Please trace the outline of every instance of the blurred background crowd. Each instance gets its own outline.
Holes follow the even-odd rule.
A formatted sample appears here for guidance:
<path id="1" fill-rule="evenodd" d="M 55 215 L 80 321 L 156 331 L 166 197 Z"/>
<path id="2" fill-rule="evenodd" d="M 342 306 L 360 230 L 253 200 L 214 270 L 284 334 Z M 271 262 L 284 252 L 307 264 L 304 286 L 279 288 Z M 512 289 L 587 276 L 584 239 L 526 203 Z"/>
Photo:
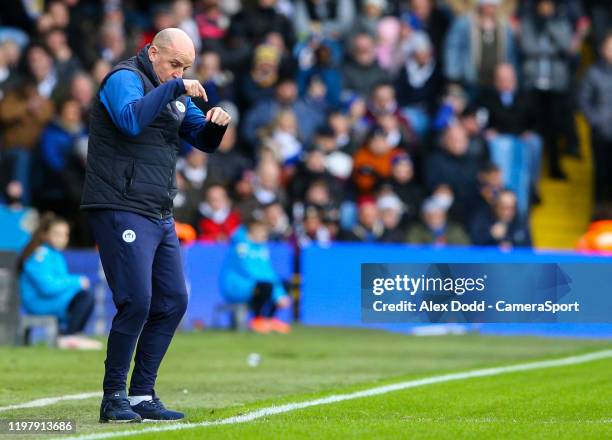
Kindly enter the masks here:
<path id="1" fill-rule="evenodd" d="M 612 1 L 603 0 L 176 0 L 168 2 L 136 0 L 16 0 L 0 4 L 0 228 L 17 247 L 25 243 L 39 212 L 53 211 L 73 223 L 72 246 L 93 246 L 84 212 L 78 211 L 87 152 L 88 112 L 102 80 L 116 62 L 132 56 L 162 28 L 179 27 L 188 33 L 196 44 L 196 61 L 186 76 L 202 81 L 210 101 L 194 100 L 199 107 L 221 106 L 232 115 L 232 123 L 217 153 L 208 155 L 184 144 L 177 164 L 179 193 L 174 202 L 176 224 L 182 241 L 224 242 L 242 224 L 254 217 L 267 223 L 271 240 L 292 242 L 296 247 L 342 241 L 531 247 L 529 220 L 532 207 L 541 202 L 540 178 L 568 179 L 560 158 L 581 155 L 574 115 L 581 110 L 591 128 L 596 208 L 607 205 L 612 193 L 612 33 Z"/>

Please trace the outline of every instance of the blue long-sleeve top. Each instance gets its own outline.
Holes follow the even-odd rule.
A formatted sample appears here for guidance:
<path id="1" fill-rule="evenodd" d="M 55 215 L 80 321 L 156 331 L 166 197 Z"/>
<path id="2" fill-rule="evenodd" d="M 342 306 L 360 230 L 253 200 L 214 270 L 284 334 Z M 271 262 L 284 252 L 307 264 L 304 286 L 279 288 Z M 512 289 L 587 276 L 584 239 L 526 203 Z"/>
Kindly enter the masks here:
<path id="1" fill-rule="evenodd" d="M 66 261 L 62 253 L 47 244 L 43 244 L 26 260 L 19 280 L 22 303 L 28 313 L 35 314 L 44 314 L 55 315 L 62 319 L 66 317 L 69 305 L 73 298 L 82 288 L 80 275 L 69 273 Z"/>
<path id="2" fill-rule="evenodd" d="M 129 136 L 136 136 L 159 115 L 168 103 L 178 98 L 186 92 L 182 78 L 178 78 L 164 83 L 145 95 L 142 82 L 137 73 L 124 69 L 115 72 L 106 80 L 100 92 L 100 98 L 116 126 L 125 134 Z M 202 111 L 187 96 L 185 116 L 181 125 L 179 132 L 181 138 L 195 147 L 206 152 L 211 152 L 216 149 L 225 132 L 225 127 L 207 121 Z"/>

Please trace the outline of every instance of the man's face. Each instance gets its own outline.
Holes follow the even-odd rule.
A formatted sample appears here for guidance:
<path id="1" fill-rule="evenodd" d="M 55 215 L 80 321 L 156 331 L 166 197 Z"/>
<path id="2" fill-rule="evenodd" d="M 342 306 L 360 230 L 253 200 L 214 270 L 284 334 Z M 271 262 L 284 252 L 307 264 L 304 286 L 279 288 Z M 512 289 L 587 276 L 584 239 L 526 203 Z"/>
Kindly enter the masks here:
<path id="1" fill-rule="evenodd" d="M 304 219 L 304 228 L 307 234 L 314 235 L 317 231 L 322 225 L 322 221 L 320 216 L 316 212 L 312 213 L 308 213 Z"/>
<path id="2" fill-rule="evenodd" d="M 430 62 L 430 61 L 433 57 L 432 51 L 428 49 L 420 49 L 416 51 L 415 52 L 413 56 L 416 62 L 420 64 L 420 65 L 424 65 Z"/>
<path id="3" fill-rule="evenodd" d="M 429 17 L 431 12 L 432 8 L 431 0 L 412 0 L 410 3 L 410 8 L 413 13 L 418 17 L 423 19 Z"/>
<path id="4" fill-rule="evenodd" d="M 397 106 L 396 101 L 395 94 L 395 90 L 391 86 L 385 85 L 377 88 L 374 93 L 372 98 L 373 104 L 375 111 L 383 113 L 388 112 L 393 112 Z"/>
<path id="5" fill-rule="evenodd" d="M 373 203 L 364 203 L 359 209 L 359 219 L 361 224 L 367 228 L 372 228 L 379 219 L 379 212 L 377 206 Z"/>
<path id="6" fill-rule="evenodd" d="M 497 68 L 495 78 L 495 83 L 496 89 L 500 92 L 514 92 L 517 85 L 517 81 L 515 72 L 512 66 L 508 65 L 502 65 Z"/>
<path id="7" fill-rule="evenodd" d="M 49 7 L 49 13 L 52 18 L 54 23 L 58 26 L 64 28 L 68 26 L 70 18 L 68 8 L 64 3 L 60 2 L 52 2 Z"/>
<path id="8" fill-rule="evenodd" d="M 272 227 L 276 226 L 282 218 L 284 214 L 282 207 L 278 204 L 274 204 L 265 208 L 264 212 L 264 216 L 267 224 Z"/>
<path id="9" fill-rule="evenodd" d="M 193 46 L 185 43 L 177 43 L 169 47 L 158 47 L 154 45 L 150 46 L 148 54 L 154 70 L 161 84 L 177 78 L 182 78 L 186 70 L 193 65 L 195 57 L 195 52 Z"/>
<path id="10" fill-rule="evenodd" d="M 203 168 L 206 166 L 207 158 L 206 154 L 199 150 L 193 149 L 187 156 L 187 164 L 192 168 Z"/>
<path id="11" fill-rule="evenodd" d="M 493 4 L 487 4 L 480 7 L 480 14 L 485 17 L 494 18 L 498 15 L 499 8 L 497 5 Z"/>
<path id="12" fill-rule="evenodd" d="M 84 76 L 76 76 L 73 80 L 71 87 L 71 94 L 74 98 L 78 100 L 81 105 L 85 107 L 89 106 L 93 98 L 94 93 L 92 84 L 88 77 Z"/>
<path id="13" fill-rule="evenodd" d="M 272 8 L 276 5 L 277 1 L 278 0 L 259 0 L 258 3 L 261 8 Z"/>
<path id="14" fill-rule="evenodd" d="M 290 105 L 296 100 L 297 96 L 297 88 L 295 83 L 291 81 L 284 81 L 278 85 L 276 89 L 276 93 L 277 101 L 282 105 Z"/>
<path id="15" fill-rule="evenodd" d="M 55 30 L 48 34 L 46 40 L 47 45 L 51 50 L 55 52 L 66 46 L 66 36 L 64 32 L 60 30 Z"/>
<path id="16" fill-rule="evenodd" d="M 507 192 L 503 192 L 499 197 L 495 206 L 495 212 L 498 220 L 509 223 L 514 219 L 516 212 L 516 197 L 513 193 Z"/>
<path id="17" fill-rule="evenodd" d="M 555 5 L 553 1 L 549 0 L 542 0 L 544 1 L 540 1 L 537 5 L 537 13 L 542 16 L 547 17 L 554 15 L 555 11 Z"/>
<path id="18" fill-rule="evenodd" d="M 413 166 L 411 162 L 407 160 L 401 160 L 394 164 L 392 170 L 392 174 L 396 181 L 400 183 L 406 183 L 410 181 L 413 177 L 414 173 Z"/>
<path id="19" fill-rule="evenodd" d="M 51 70 L 52 66 L 52 60 L 50 56 L 42 49 L 37 47 L 33 47 L 28 54 L 28 62 L 30 69 L 32 73 L 38 81 L 42 80 L 48 75 Z"/>
<path id="20" fill-rule="evenodd" d="M 277 190 L 280 184 L 280 172 L 279 168 L 277 164 L 273 162 L 269 162 L 260 166 L 258 174 L 259 182 L 263 188 L 273 191 Z"/>
<path id="21" fill-rule="evenodd" d="M 399 210 L 391 208 L 387 209 L 381 210 L 381 219 L 385 228 L 389 229 L 393 229 L 399 224 L 401 217 Z"/>
<path id="22" fill-rule="evenodd" d="M 326 186 L 317 184 L 310 187 L 307 192 L 306 197 L 306 201 L 315 205 L 321 206 L 325 206 L 330 202 L 329 198 L 329 194 L 328 190 Z"/>
<path id="23" fill-rule="evenodd" d="M 424 221 L 430 230 L 437 230 L 442 228 L 445 226 L 447 218 L 445 210 L 439 209 L 432 209 L 424 214 Z"/>
<path id="24" fill-rule="evenodd" d="M 463 116 L 460 120 L 461 124 L 468 134 L 470 136 L 477 135 L 480 130 L 480 125 L 477 117 L 473 114 Z"/>
<path id="25" fill-rule="evenodd" d="M 207 195 L 207 201 L 210 207 L 214 211 L 218 211 L 227 208 L 229 204 L 227 194 L 223 188 L 219 186 L 209 188 Z"/>
<path id="26" fill-rule="evenodd" d="M 464 155 L 467 151 L 469 144 L 469 142 L 466 131 L 461 126 L 457 125 L 453 125 L 447 129 L 447 131 L 444 137 L 444 145 L 447 151 L 454 156 L 460 156 Z"/>
<path id="27" fill-rule="evenodd" d="M 612 64 L 612 37 L 607 37 L 602 47 L 602 55 L 604 59 L 608 64 Z"/>
<path id="28" fill-rule="evenodd" d="M 375 56 L 374 43 L 371 37 L 364 35 L 359 35 L 354 42 L 353 53 L 354 58 L 357 62 L 359 64 L 363 66 L 368 66 L 372 64 L 375 60 Z"/>
<path id="29" fill-rule="evenodd" d="M 333 152 L 336 148 L 336 139 L 332 136 L 324 135 L 320 135 L 315 138 L 315 145 L 327 153 Z"/>
<path id="30" fill-rule="evenodd" d="M 313 150 L 307 157 L 306 166 L 309 171 L 314 172 L 324 172 L 326 167 L 325 162 L 325 155 L 319 150 Z"/>
<path id="31" fill-rule="evenodd" d="M 384 135 L 379 133 L 373 136 L 372 137 L 369 143 L 369 150 L 375 155 L 382 155 L 387 153 L 392 147 L 387 141 Z"/>
<path id="32" fill-rule="evenodd" d="M 335 113 L 331 115 L 329 122 L 334 131 L 338 134 L 342 134 L 350 132 L 350 122 L 347 116 L 343 114 L 339 113 Z"/>
<path id="33" fill-rule="evenodd" d="M 220 72 L 220 62 L 219 55 L 213 52 L 208 52 L 201 55 L 200 59 L 200 63 L 199 72 L 202 80 L 208 80 Z"/>
<path id="34" fill-rule="evenodd" d="M 63 108 L 61 114 L 62 119 L 67 125 L 72 126 L 79 124 L 81 121 L 81 111 L 80 104 L 75 100 L 71 100 L 66 103 Z"/>

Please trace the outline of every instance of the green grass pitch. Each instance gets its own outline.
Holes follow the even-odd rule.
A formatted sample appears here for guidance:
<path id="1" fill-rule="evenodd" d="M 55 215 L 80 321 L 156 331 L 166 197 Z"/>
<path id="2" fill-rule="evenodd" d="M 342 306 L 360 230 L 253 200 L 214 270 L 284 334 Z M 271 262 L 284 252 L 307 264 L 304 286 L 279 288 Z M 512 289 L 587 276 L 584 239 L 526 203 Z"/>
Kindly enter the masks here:
<path id="1" fill-rule="evenodd" d="M 609 341 L 600 341 L 486 336 L 474 334 L 461 336 L 417 337 L 371 330 L 296 327 L 290 335 L 259 335 L 209 331 L 177 335 L 162 366 L 156 390 L 167 406 L 185 411 L 190 422 L 222 419 L 269 406 L 302 401 L 435 375 L 563 357 L 610 348 Z M 329 438 L 333 439 L 462 438 L 488 439 L 495 438 L 612 439 L 612 358 L 581 364 L 442 383 L 308 408 L 261 418 L 247 423 L 209 426 L 171 432 L 140 434 L 128 438 L 217 439 L 294 439 Z M 97 391 L 101 383 L 104 353 L 59 351 L 37 346 L 25 348 L 0 348 L 0 407 L 41 398 Z M 20 409 L 0 412 L 0 420 L 55 419 L 76 420 L 78 435 L 148 428 L 162 424 L 114 425 L 97 423 L 99 398 L 65 401 L 39 408 Z M 247 362 L 248 353 L 260 353 L 262 360 L 258 367 L 250 367 Z M 12 438 L 37 438 L 20 435 Z"/>

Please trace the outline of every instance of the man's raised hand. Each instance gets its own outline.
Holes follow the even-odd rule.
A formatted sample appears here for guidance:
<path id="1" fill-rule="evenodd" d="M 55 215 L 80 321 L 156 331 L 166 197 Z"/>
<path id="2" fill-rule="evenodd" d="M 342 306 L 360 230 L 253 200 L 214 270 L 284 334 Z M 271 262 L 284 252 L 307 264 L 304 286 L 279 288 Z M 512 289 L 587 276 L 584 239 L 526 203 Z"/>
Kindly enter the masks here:
<path id="1" fill-rule="evenodd" d="M 231 119 L 228 113 L 224 111 L 221 107 L 212 107 L 206 114 L 206 120 L 222 126 L 226 126 L 230 123 Z"/>
<path id="2" fill-rule="evenodd" d="M 204 88 L 201 83 L 197 80 L 183 79 L 183 81 L 186 92 L 187 95 L 193 97 L 200 97 L 204 99 L 204 101 L 208 101 L 208 98 Z"/>

